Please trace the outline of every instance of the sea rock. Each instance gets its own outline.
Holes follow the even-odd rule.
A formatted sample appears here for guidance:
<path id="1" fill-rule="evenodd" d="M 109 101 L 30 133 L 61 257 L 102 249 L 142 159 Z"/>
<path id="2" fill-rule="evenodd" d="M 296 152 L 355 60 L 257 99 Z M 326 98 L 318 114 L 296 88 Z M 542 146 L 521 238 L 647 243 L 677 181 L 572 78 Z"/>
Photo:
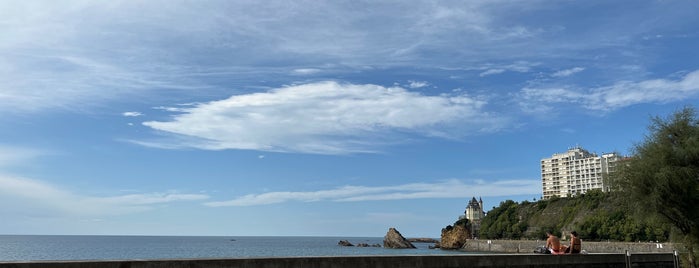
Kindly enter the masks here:
<path id="1" fill-rule="evenodd" d="M 431 238 L 410 238 L 407 240 L 413 243 L 438 243 L 439 241 L 435 239 Z"/>
<path id="2" fill-rule="evenodd" d="M 359 243 L 358 245 L 357 243 L 357 247 L 381 247 L 381 245 L 379 244 L 371 244 L 371 245 L 367 243 Z"/>
<path id="3" fill-rule="evenodd" d="M 338 245 L 343 246 L 349 246 L 347 247 L 355 246 L 347 240 L 342 240 L 338 242 Z"/>
<path id="4" fill-rule="evenodd" d="M 441 237 L 439 245 L 439 248 L 444 249 L 459 249 L 463 247 L 467 240 L 471 237 L 471 233 L 469 229 L 462 225 L 458 225 L 454 226 L 449 225 L 441 230 Z"/>
<path id="5" fill-rule="evenodd" d="M 404 237 L 394 228 L 390 228 L 385 237 L 384 236 L 383 246 L 386 248 L 416 248 L 413 244 Z"/>

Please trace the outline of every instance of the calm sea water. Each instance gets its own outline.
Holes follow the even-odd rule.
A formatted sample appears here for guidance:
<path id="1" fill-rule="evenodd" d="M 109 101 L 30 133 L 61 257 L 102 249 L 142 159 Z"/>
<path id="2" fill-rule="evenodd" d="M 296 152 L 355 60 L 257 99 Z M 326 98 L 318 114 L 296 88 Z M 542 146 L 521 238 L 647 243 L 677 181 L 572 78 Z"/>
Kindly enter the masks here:
<path id="1" fill-rule="evenodd" d="M 428 249 L 431 244 L 423 243 L 414 243 L 419 249 L 397 249 L 350 247 L 343 247 L 336 244 L 341 240 L 348 240 L 355 245 L 359 243 L 382 244 L 383 238 L 360 237 L 204 237 L 152 236 L 37 236 L 15 235 L 0 235 L 0 261 L 57 260 L 109 260 L 142 259 L 193 258 L 227 258 L 260 257 L 317 256 L 385 255 L 418 255 L 441 254 L 468 254 L 463 252 Z"/>

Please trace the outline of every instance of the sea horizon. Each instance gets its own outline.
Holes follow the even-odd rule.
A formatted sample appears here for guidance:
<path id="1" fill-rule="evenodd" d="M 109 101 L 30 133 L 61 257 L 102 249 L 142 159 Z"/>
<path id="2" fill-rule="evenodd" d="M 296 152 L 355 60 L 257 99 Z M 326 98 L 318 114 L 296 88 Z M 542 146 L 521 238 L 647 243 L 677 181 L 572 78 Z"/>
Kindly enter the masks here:
<path id="1" fill-rule="evenodd" d="M 236 258 L 273 257 L 347 256 L 384 255 L 416 255 L 469 254 L 466 252 L 435 249 L 430 249 L 431 243 L 414 243 L 417 249 L 391 249 L 380 247 L 349 247 L 337 245 L 340 240 L 346 240 L 355 245 L 360 243 L 383 245 L 383 237 L 318 236 L 169 236 L 147 235 L 0 235 L 0 262 L 29 261 L 104 260 L 159 259 Z"/>

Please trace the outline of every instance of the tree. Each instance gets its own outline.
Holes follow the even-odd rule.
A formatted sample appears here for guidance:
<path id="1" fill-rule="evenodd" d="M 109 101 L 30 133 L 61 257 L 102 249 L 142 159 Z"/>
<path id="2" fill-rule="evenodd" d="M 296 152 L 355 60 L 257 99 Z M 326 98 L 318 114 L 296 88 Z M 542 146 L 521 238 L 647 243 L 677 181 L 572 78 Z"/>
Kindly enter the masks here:
<path id="1" fill-rule="evenodd" d="M 665 120 L 659 117 L 652 118 L 649 132 L 642 143 L 636 145 L 633 149 L 633 156 L 621 164 L 616 180 L 616 186 L 622 197 L 626 197 L 628 202 L 638 209 L 639 215 L 655 217 L 672 225 L 681 237 L 689 252 L 688 257 L 689 267 L 696 267 L 696 258 L 698 254 L 695 250 L 699 244 L 699 176 L 699 122 L 695 110 L 689 106 L 676 112 Z"/>

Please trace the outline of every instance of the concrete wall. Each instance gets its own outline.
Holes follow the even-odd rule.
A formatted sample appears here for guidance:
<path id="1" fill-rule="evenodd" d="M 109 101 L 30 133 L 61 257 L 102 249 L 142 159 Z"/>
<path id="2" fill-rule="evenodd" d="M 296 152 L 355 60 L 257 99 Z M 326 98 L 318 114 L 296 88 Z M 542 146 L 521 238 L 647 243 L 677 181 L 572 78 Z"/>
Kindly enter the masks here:
<path id="1" fill-rule="evenodd" d="M 296 267 L 310 268 L 319 267 L 327 268 L 384 267 L 420 268 L 479 267 L 541 267 L 545 268 L 576 267 L 621 268 L 627 267 L 627 257 L 623 254 L 554 255 L 532 254 L 492 254 L 490 255 L 447 255 L 395 256 L 356 256 L 322 257 L 261 258 L 217 259 L 165 260 L 95 261 L 13 262 L 0 262 L 0 268 L 91 268 L 95 267 L 104 268 L 215 268 L 273 268 Z M 643 267 L 665 268 L 676 267 L 674 255 L 657 253 L 653 254 L 633 254 L 630 258 L 633 267 Z"/>
<path id="2" fill-rule="evenodd" d="M 670 253 L 676 250 L 681 251 L 681 248 L 672 243 L 638 243 L 616 242 L 590 242 L 582 241 L 582 249 L 590 253 L 625 253 L 627 249 L 631 253 Z M 515 253 L 531 253 L 538 246 L 545 246 L 545 240 L 534 241 L 536 240 L 468 240 L 462 249 L 469 252 L 492 252 Z M 569 245 L 569 241 L 562 241 L 562 244 Z"/>

